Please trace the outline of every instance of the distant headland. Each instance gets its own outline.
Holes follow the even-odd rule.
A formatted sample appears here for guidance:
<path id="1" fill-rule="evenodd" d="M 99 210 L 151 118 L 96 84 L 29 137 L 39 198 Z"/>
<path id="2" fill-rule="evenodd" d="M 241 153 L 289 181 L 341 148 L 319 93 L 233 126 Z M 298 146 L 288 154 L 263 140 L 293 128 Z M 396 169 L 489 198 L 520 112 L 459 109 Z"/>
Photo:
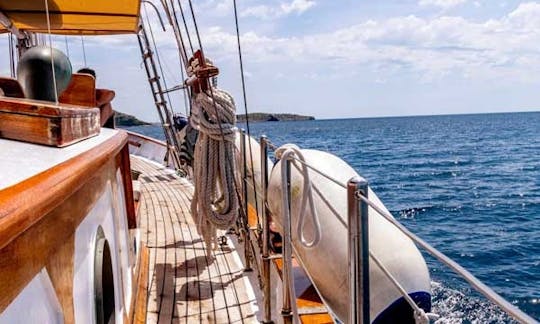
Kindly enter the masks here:
<path id="1" fill-rule="evenodd" d="M 315 117 L 311 116 L 307 116 L 294 114 L 281 114 L 259 113 L 249 113 L 248 116 L 250 122 L 280 121 L 298 121 L 315 120 Z M 246 122 L 246 114 L 241 114 L 237 116 L 237 122 Z"/>
<path id="2" fill-rule="evenodd" d="M 248 115 L 250 123 L 251 122 L 282 121 L 300 121 L 315 120 L 315 117 L 311 116 L 307 116 L 294 114 L 281 114 L 259 113 L 250 113 Z M 131 115 L 117 111 L 115 111 L 115 121 L 117 126 L 122 126 L 126 127 L 135 126 L 151 125 L 156 124 L 143 121 L 132 115 Z M 241 114 L 237 116 L 237 122 L 246 122 L 246 114 Z"/>
<path id="3" fill-rule="evenodd" d="M 140 120 L 134 116 L 124 113 L 117 111 L 115 111 L 115 122 L 117 126 L 124 126 L 128 127 L 133 126 L 137 126 L 150 125 L 153 123 L 150 123 Z"/>

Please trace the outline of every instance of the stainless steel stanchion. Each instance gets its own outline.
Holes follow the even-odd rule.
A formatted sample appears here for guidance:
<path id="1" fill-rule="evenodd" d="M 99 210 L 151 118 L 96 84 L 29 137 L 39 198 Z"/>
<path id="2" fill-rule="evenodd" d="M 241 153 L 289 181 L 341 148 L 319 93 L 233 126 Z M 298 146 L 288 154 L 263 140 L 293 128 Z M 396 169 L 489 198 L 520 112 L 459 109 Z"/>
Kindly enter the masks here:
<path id="1" fill-rule="evenodd" d="M 369 267 L 369 239 L 368 216 L 368 205 L 363 201 L 358 199 L 356 195 L 361 195 L 368 198 L 368 182 L 362 178 L 355 177 L 350 179 L 347 185 L 348 213 L 348 245 L 349 259 L 348 263 L 349 267 L 349 315 L 348 322 L 351 324 L 370 323 L 370 300 Z"/>
<path id="2" fill-rule="evenodd" d="M 244 250 L 245 266 L 244 271 L 252 271 L 251 262 L 251 258 L 250 233 L 249 227 L 248 206 L 247 176 L 247 155 L 246 134 L 244 128 L 241 131 L 241 144 L 240 142 L 242 157 L 243 165 L 242 180 L 243 196 L 244 204 L 244 213 L 245 217 L 244 222 L 244 227 L 242 230 L 244 233 Z"/>
<path id="3" fill-rule="evenodd" d="M 267 324 L 272 323 L 271 314 L 271 289 L 270 270 L 269 247 L 269 225 L 267 205 L 268 170 L 268 153 L 267 138 L 263 135 L 260 139 L 261 157 L 260 155 L 261 163 L 261 182 L 263 202 L 262 209 L 262 265 L 263 287 L 263 302 L 264 306 L 263 311 L 263 323 Z"/>

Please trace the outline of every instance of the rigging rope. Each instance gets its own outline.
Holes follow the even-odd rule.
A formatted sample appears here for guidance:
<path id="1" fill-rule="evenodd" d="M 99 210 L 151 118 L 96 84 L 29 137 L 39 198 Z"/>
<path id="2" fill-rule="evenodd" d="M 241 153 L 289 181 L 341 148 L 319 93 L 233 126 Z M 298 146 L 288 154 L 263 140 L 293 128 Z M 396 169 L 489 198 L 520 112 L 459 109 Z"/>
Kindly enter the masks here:
<path id="1" fill-rule="evenodd" d="M 84 64 L 85 67 L 87 67 L 87 61 L 86 57 L 85 44 L 83 36 L 81 34 L 80 39 L 81 37 L 82 48 Z"/>
<path id="2" fill-rule="evenodd" d="M 174 22 L 171 18 L 171 14 L 169 8 L 166 1 L 162 0 L 161 2 L 166 12 L 169 19 L 169 22 L 173 28 L 173 32 L 175 36 L 177 42 L 179 53 L 179 58 L 181 70 L 181 76 L 182 80 L 186 80 L 184 70 L 188 63 L 187 57 L 188 57 L 181 30 L 176 13 L 173 0 L 170 0 L 172 11 L 172 15 L 174 18 Z M 189 110 L 191 110 L 191 103 L 189 89 L 184 86 L 183 89 L 183 95 L 185 111 L 185 117 L 189 116 Z M 187 27 L 181 5 L 180 4 L 180 9 L 182 12 L 182 16 L 184 20 L 184 25 L 186 29 L 186 33 L 188 37 L 193 55 L 193 49 L 189 35 L 189 31 Z M 150 1 L 149 4 L 153 4 Z"/>
<path id="3" fill-rule="evenodd" d="M 191 49 L 191 54 L 195 53 L 195 51 L 193 49 L 193 44 L 191 41 L 191 37 L 189 34 L 189 29 L 187 26 L 186 17 L 184 14 L 184 10 L 182 7 L 182 2 L 179 0 L 178 1 L 178 6 L 180 9 L 180 14 L 182 15 L 182 19 L 184 22 L 184 26 L 186 29 L 186 33 L 188 40 L 189 46 Z M 173 11 L 174 9 L 174 4 L 173 6 Z M 172 2 L 172 0 L 171 0 L 171 4 Z"/>
<path id="4" fill-rule="evenodd" d="M 250 157 L 250 162 L 253 170 L 254 166 L 253 153 L 251 147 L 251 135 L 250 128 L 249 115 L 247 101 L 247 96 L 245 80 L 243 61 L 242 54 L 240 37 L 238 17 L 236 0 L 233 0 L 233 4 L 235 21 L 236 32 L 237 44 L 239 60 L 241 79 L 243 97 L 244 105 L 245 118 L 246 122 L 246 129 L 249 141 L 250 147 L 249 153 Z M 257 189 L 255 179 L 256 178 L 252 177 L 252 184 L 256 194 Z M 255 207 L 257 211 L 259 210 L 258 205 L 258 199 L 255 199 Z M 257 217 L 257 221 L 260 227 L 259 221 L 259 217 Z"/>
<path id="5" fill-rule="evenodd" d="M 150 18 L 147 11 L 146 6 L 144 6 L 144 11 L 147 18 L 147 25 L 148 25 L 151 38 L 154 49 L 154 51 L 156 55 L 159 69 L 163 78 L 164 85 L 165 89 L 168 89 L 168 87 L 165 75 L 163 69 L 159 52 L 158 48 L 156 44 L 152 26 L 150 20 Z M 173 110 L 172 107 L 172 102 L 168 91 L 166 94 L 168 102 L 171 104 L 171 110 Z M 173 132 L 173 136 L 177 136 L 175 132 Z M 167 109 L 166 105 L 162 108 Z"/>
<path id="6" fill-rule="evenodd" d="M 68 43 L 67 36 L 64 36 L 66 51 L 66 55 L 67 53 L 68 58 L 70 58 L 70 54 L 69 47 Z"/>
<path id="7" fill-rule="evenodd" d="M 50 18 L 48 4 L 48 0 L 45 0 L 45 6 L 47 22 L 48 34 L 49 42 L 49 46 L 51 58 L 51 65 L 53 80 L 55 99 L 56 106 L 59 103 L 58 96 L 57 84 L 55 71 L 54 62 L 54 58 L 52 44 L 51 28 L 50 23 Z"/>
<path id="8" fill-rule="evenodd" d="M 236 129 L 236 109 L 232 96 L 226 92 L 217 88 L 217 84 L 209 81 L 208 92 L 202 92 L 192 99 L 190 124 L 200 132 L 195 149 L 194 160 L 199 162 L 194 165 L 195 190 L 191 208 L 198 225 L 199 232 L 205 238 L 208 256 L 216 236 L 216 230 L 220 228 L 227 229 L 235 223 L 238 217 L 238 207 L 241 201 L 236 180 L 235 149 Z M 192 0 L 188 1 L 198 42 L 202 57 L 204 57 L 204 52 L 193 7 Z M 198 60 L 193 60 L 186 69 L 186 73 L 191 77 L 199 64 Z M 186 23 L 186 33 L 192 47 Z M 198 196 L 205 193 L 206 198 Z M 216 162 L 216 155 L 220 157 Z M 212 63 L 205 59 L 206 63 Z"/>
<path id="9" fill-rule="evenodd" d="M 181 15 L 186 32 L 187 37 L 189 45 L 190 45 L 191 53 L 193 56 L 194 51 L 190 35 L 189 31 L 185 17 L 183 10 L 182 5 L 180 0 L 178 0 L 178 3 Z M 173 11 L 173 15 L 178 26 L 179 28 L 178 20 L 175 9 L 174 2 L 173 0 L 170 0 L 172 7 Z"/>
<path id="10" fill-rule="evenodd" d="M 186 117 L 189 116 L 189 111 L 191 111 L 191 104 L 189 88 L 185 86 L 183 86 L 183 97 L 184 101 L 185 113 Z M 183 65 L 181 64 L 180 63 L 181 74 L 182 80 L 185 80 L 185 70 Z"/>
<path id="11" fill-rule="evenodd" d="M 213 95 L 211 96 L 202 91 L 194 98 L 190 122 L 192 126 L 199 131 L 199 136 L 195 146 L 194 159 L 199 162 L 194 164 L 194 180 L 195 188 L 191 208 L 200 235 L 204 238 L 207 248 L 207 253 L 210 257 L 212 245 L 216 239 L 217 229 L 227 229 L 235 223 L 238 215 L 238 200 L 235 185 L 235 179 L 236 167 L 234 157 L 236 130 L 235 124 L 236 120 L 236 110 L 233 97 L 225 91 L 209 85 Z M 194 75 L 195 71 L 198 67 L 198 60 L 193 60 L 187 72 L 190 77 Z"/>
<path id="12" fill-rule="evenodd" d="M 8 33 L 9 54 L 10 63 L 10 67 L 11 77 L 14 78 L 15 78 L 15 62 L 14 53 L 13 38 L 12 33 Z"/>
<path id="13" fill-rule="evenodd" d="M 199 46 L 200 49 L 203 53 L 203 49 L 199 31 L 197 23 L 195 16 L 193 7 L 192 2 L 193 1 L 189 0 L 189 5 L 192 17 L 193 23 L 195 30 Z"/>

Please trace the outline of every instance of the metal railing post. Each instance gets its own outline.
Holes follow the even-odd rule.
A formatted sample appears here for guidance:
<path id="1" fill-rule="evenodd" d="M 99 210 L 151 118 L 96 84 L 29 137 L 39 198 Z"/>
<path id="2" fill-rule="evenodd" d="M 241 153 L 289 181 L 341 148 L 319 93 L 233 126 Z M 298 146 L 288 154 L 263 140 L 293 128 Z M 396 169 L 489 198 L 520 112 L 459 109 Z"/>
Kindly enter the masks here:
<path id="1" fill-rule="evenodd" d="M 370 323 L 370 300 L 369 267 L 369 239 L 368 216 L 368 205 L 363 201 L 357 198 L 358 194 L 368 198 L 368 183 L 365 179 L 357 177 L 353 177 L 347 184 L 348 214 L 348 258 L 349 272 L 348 276 L 349 280 L 349 315 L 348 319 L 350 324 Z"/>
<path id="2" fill-rule="evenodd" d="M 242 173 L 242 184 L 243 192 L 244 208 L 244 213 L 245 217 L 243 230 L 245 234 L 244 241 L 244 250 L 245 266 L 244 271 L 252 271 L 251 264 L 250 236 L 248 210 L 248 201 L 247 178 L 247 161 L 246 138 L 246 134 L 244 129 L 241 129 L 241 139 L 240 143 L 242 156 L 242 164 L 243 168 Z"/>
<path id="3" fill-rule="evenodd" d="M 268 154 L 267 137 L 264 135 L 260 137 L 260 146 L 261 154 L 260 158 L 261 162 L 261 183 L 263 200 L 262 213 L 262 264 L 263 286 L 263 302 L 264 306 L 263 311 L 263 323 L 272 323 L 271 314 L 271 290 L 269 248 L 269 226 L 267 204 L 268 173 Z"/>
<path id="4" fill-rule="evenodd" d="M 292 309 L 291 305 L 292 301 L 291 291 L 292 279 L 292 250 L 291 227 L 291 162 L 286 151 L 282 156 L 282 173 L 285 173 L 286 179 L 286 183 L 284 183 L 286 192 L 283 201 L 283 244 L 282 248 L 283 262 L 283 285 L 282 289 L 283 297 L 282 314 L 284 323 L 292 323 Z"/>

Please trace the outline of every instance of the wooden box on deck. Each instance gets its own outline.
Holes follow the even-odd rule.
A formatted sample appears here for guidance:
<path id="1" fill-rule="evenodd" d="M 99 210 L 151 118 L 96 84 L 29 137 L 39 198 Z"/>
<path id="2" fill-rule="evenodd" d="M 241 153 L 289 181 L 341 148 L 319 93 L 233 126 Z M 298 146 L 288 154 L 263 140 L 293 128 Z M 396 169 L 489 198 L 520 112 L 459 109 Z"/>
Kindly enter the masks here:
<path id="1" fill-rule="evenodd" d="M 59 147 L 64 147 L 90 137 L 98 135 L 100 131 L 100 114 L 98 108 L 92 108 L 63 104 L 57 105 L 50 102 L 27 99 L 0 97 L 0 138 L 12 139 L 27 142 Z"/>

